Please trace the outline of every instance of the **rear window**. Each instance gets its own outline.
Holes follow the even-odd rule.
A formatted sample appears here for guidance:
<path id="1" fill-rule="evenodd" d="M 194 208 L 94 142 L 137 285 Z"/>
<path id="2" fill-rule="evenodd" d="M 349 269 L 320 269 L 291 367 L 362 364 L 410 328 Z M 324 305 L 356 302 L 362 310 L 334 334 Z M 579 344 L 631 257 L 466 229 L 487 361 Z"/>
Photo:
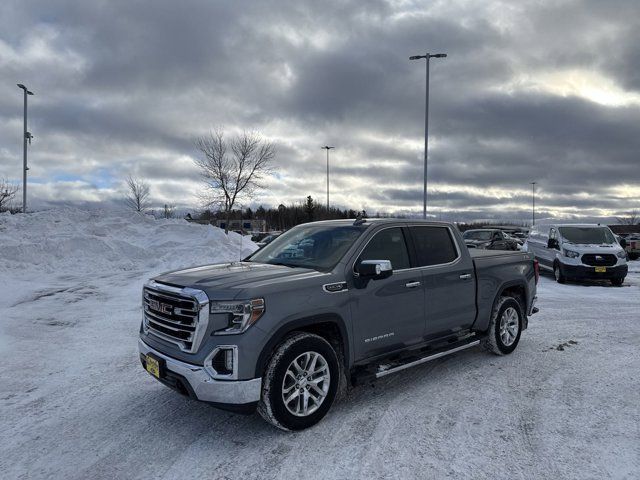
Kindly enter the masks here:
<path id="1" fill-rule="evenodd" d="M 418 266 L 429 266 L 449 263 L 455 260 L 458 256 L 454 241 L 448 228 L 444 227 L 420 226 L 418 227 L 410 227 L 414 241 L 417 253 Z"/>

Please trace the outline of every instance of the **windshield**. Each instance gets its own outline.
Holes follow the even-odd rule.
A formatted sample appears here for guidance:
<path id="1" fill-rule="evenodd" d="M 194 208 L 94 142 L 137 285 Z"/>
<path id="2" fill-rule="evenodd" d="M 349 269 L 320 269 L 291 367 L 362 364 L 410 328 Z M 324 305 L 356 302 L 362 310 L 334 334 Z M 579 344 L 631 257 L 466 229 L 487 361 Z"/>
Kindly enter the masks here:
<path id="1" fill-rule="evenodd" d="M 466 231 L 463 235 L 464 240 L 465 239 L 476 240 L 491 240 L 492 236 L 492 232 L 490 231 Z"/>
<path id="2" fill-rule="evenodd" d="M 246 259 L 251 262 L 309 268 L 321 271 L 331 270 L 340 260 L 366 228 L 365 226 L 355 226 L 351 225 L 339 226 L 304 224 L 296 227 L 284 233 Z"/>
<path id="3" fill-rule="evenodd" d="M 612 244 L 616 242 L 611 231 L 605 227 L 579 227 L 559 227 L 559 231 L 562 237 L 570 243 L 579 244 Z"/>

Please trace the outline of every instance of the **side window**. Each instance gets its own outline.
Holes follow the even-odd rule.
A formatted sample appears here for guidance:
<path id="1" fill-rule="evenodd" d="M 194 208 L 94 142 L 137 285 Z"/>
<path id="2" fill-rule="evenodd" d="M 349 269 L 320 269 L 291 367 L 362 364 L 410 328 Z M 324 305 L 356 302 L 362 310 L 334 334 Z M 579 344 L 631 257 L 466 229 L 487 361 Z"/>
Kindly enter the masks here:
<path id="1" fill-rule="evenodd" d="M 371 239 L 360 256 L 358 262 L 365 260 L 390 260 L 394 270 L 405 269 L 410 267 L 409 257 L 404 235 L 400 227 L 386 229 L 379 232 Z"/>
<path id="2" fill-rule="evenodd" d="M 426 266 L 444 264 L 454 261 L 457 257 L 457 252 L 454 241 L 448 228 L 444 227 L 437 227 L 426 226 L 422 227 L 410 227 L 415 244 L 419 266 Z"/>

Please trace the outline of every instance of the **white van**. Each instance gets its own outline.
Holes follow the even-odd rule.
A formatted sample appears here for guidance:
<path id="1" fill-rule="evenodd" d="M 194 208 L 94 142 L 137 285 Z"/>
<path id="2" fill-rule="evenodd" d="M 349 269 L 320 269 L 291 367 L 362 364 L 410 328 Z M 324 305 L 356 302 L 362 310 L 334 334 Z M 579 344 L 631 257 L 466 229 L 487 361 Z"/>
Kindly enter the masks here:
<path id="1" fill-rule="evenodd" d="M 526 241 L 523 246 L 523 250 L 533 253 L 539 263 L 540 267 L 553 271 L 557 282 L 563 283 L 568 279 L 608 279 L 614 286 L 621 286 L 628 271 L 625 251 L 618 243 L 609 227 L 598 224 L 553 224 L 551 225 L 537 225 L 532 228 Z"/>

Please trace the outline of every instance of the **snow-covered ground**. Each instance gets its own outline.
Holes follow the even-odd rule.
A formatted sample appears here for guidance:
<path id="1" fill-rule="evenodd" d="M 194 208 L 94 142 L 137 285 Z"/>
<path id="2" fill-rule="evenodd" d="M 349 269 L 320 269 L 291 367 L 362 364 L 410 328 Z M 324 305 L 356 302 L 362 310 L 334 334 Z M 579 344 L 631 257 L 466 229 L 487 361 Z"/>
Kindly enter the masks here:
<path id="1" fill-rule="evenodd" d="M 539 313 L 533 317 L 514 355 L 494 357 L 477 348 L 354 388 L 317 427 L 299 433 L 286 433 L 273 429 L 256 416 L 237 416 L 184 398 L 153 380 L 139 365 L 136 346 L 140 317 L 140 287 L 147 277 L 167 269 L 240 258 L 240 236 L 178 220 L 163 221 L 126 214 L 58 210 L 27 215 L 0 216 L 0 477 L 77 479 L 118 478 L 397 478 L 530 479 L 640 478 L 640 262 L 634 262 L 623 288 L 604 285 L 559 285 L 543 275 L 539 285 Z M 244 255 L 255 246 L 245 241 Z"/>

